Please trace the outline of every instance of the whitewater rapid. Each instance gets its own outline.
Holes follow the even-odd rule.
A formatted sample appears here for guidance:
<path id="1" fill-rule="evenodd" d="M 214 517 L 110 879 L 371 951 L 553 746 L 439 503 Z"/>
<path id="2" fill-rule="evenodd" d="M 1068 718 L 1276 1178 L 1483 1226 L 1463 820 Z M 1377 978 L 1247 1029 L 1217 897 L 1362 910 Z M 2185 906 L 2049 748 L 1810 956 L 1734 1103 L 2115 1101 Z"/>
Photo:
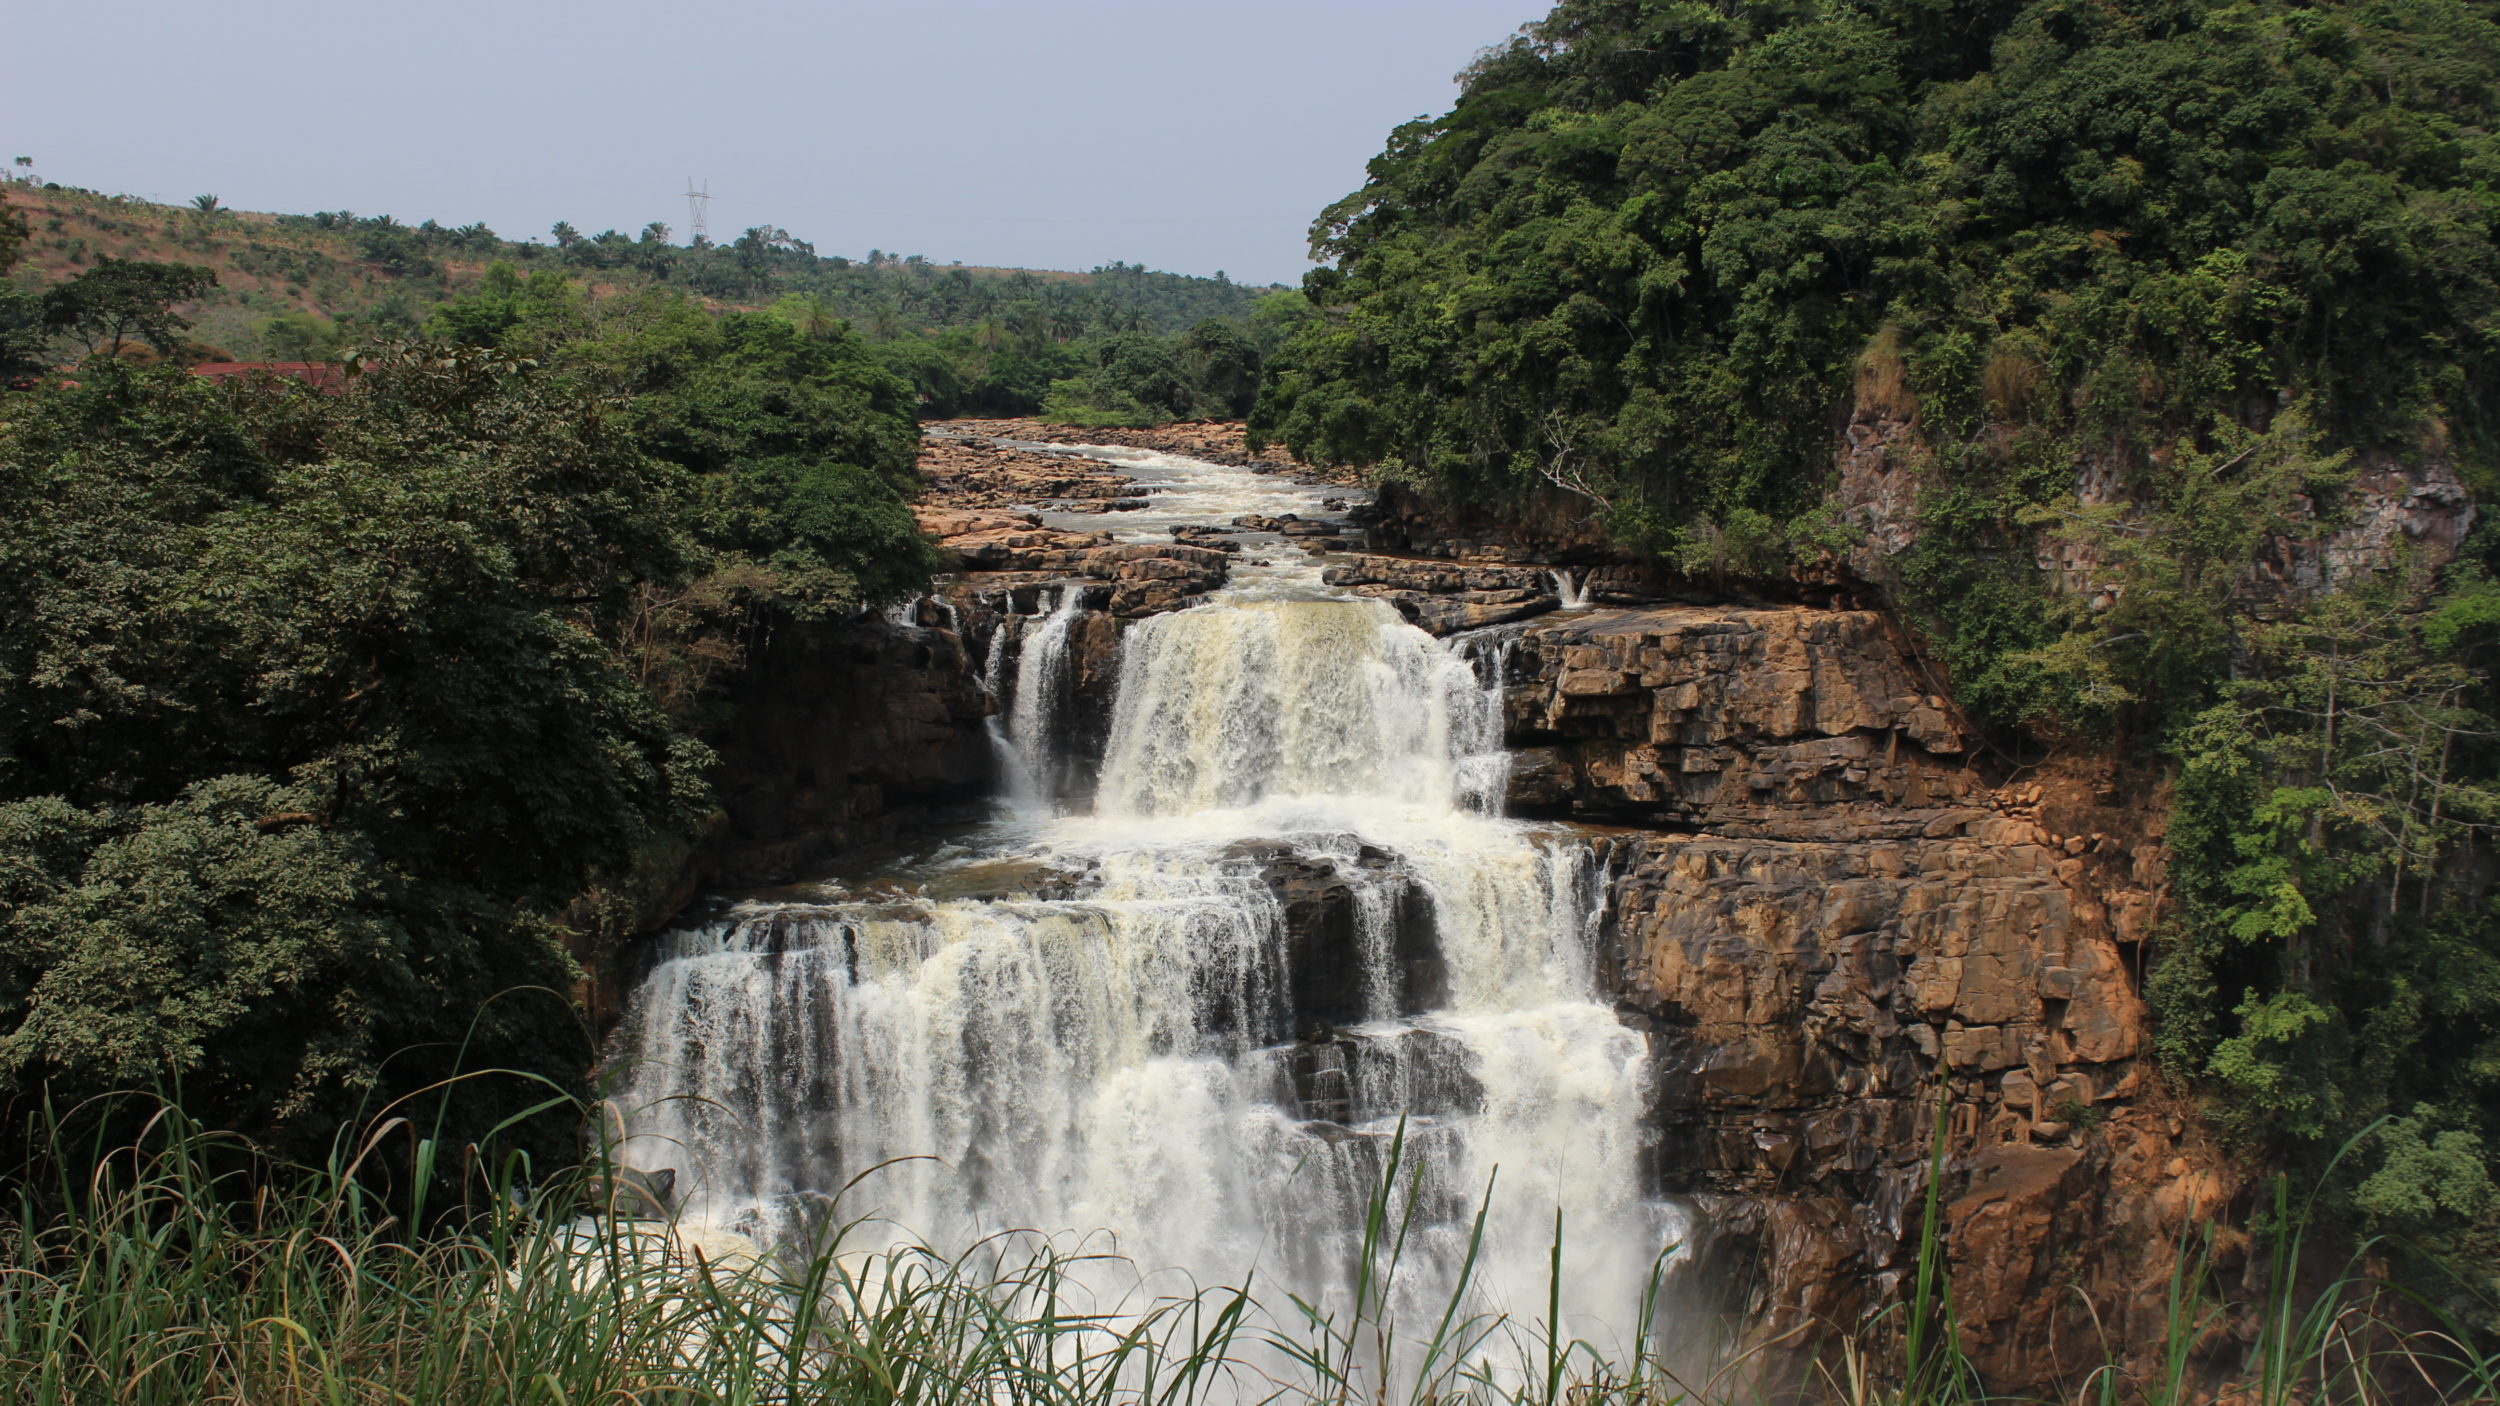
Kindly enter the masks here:
<path id="1" fill-rule="evenodd" d="M 1504 820 L 1499 682 L 1462 645 L 1433 639 L 1385 605 L 1325 588 L 1315 559 L 1277 542 L 1249 549 L 1230 586 L 1198 606 L 1137 622 L 1123 638 L 1108 746 L 1090 787 L 1071 784 L 1051 713 L 1077 593 L 1063 590 L 1021 621 L 1012 665 L 995 639 L 984 668 L 1005 790 L 1001 822 L 893 875 L 877 894 L 746 902 L 665 938 L 661 957 L 632 998 L 611 1066 L 628 1164 L 674 1170 L 686 1220 L 770 1240 L 810 1220 L 870 1218 L 885 1241 L 962 1248 L 1000 1230 L 1038 1230 L 1117 1255 L 1118 1272 L 1198 1286 L 1255 1282 L 1321 1304 L 1343 1304 L 1389 1147 L 1403 1128 L 1417 1222 L 1395 1295 L 1428 1318 L 1456 1282 L 1479 1207 L 1486 1227 L 1467 1302 L 1475 1312 L 1544 1314 L 1558 1213 L 1570 1269 L 1558 1289 L 1569 1334 L 1625 1347 L 1653 1267 L 1680 1232 L 1675 1211 L 1642 1193 L 1642 1132 L 1651 1074 L 1646 1042 L 1600 999 L 1593 965 L 1602 887 L 1585 845 L 1564 830 Z M 1133 538 L 1249 513 L 1318 515 L 1322 490 L 1174 455 L 1085 450 L 1138 476 L 1154 507 L 1117 525 Z M 1353 915 L 1347 953 L 1298 948 L 1270 868 L 1283 860 L 1344 887 Z M 1353 991 L 1310 991 L 1311 970 L 1345 973 Z"/>

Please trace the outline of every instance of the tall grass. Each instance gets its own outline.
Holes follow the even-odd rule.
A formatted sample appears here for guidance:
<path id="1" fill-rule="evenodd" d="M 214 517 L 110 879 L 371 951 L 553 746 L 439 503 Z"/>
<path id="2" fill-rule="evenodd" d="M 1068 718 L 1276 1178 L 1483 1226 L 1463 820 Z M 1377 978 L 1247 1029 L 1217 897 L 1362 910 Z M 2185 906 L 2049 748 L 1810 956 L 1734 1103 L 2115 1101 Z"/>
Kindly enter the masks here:
<path id="1" fill-rule="evenodd" d="M 666 1403 L 1031 1403 L 1035 1406 L 1357 1406 L 1742 1403 L 1765 1391 L 1741 1360 L 1708 1382 L 1679 1381 L 1651 1349 L 1606 1350 L 1565 1335 L 1559 1325 L 1568 1227 L 1556 1218 L 1543 1317 L 1532 1321 L 1469 1310 L 1486 1212 L 1480 1204 L 1448 1302 L 1410 1323 L 1397 1315 L 1417 1218 L 1417 1172 L 1400 1131 L 1370 1201 L 1351 1293 L 1326 1305 L 1293 1298 L 1272 1314 L 1248 1285 L 1181 1292 L 1104 1292 L 1106 1257 L 1037 1234 L 1000 1235 L 958 1254 L 886 1243 L 825 1204 L 807 1244 L 777 1253 L 712 1242 L 628 1214 L 641 1198 L 630 1177 L 597 1167 L 539 1176 L 524 1158 L 440 1147 L 398 1119 L 318 1166 L 281 1166 L 163 1107 L 136 1139 L 76 1157 L 57 1139 L 43 1177 L 18 1178 L 0 1223 L 0 1402 L 363 1406 L 387 1403 Z M 2072 1399 L 2188 1406 L 2222 1387 L 2250 1406 L 2426 1399 L 2500 1401 L 2500 1371 L 2463 1333 L 2432 1325 L 2355 1267 L 2302 1296 L 2283 1287 L 2253 1306 L 2220 1303 L 2201 1236 L 2172 1274 L 2170 1332 L 2154 1370 L 2131 1377 L 2114 1358 Z M 1808 1394 L 1872 1406 L 1940 1406 L 1988 1399 L 1958 1347 L 1940 1229 L 1943 1158 L 1935 1155 L 1912 1297 L 1839 1338 L 1840 1368 L 1819 1374 Z M 2308 1245 L 2307 1207 L 2278 1185 L 2270 1283 L 2291 1286 Z M 424 1199 L 438 1161 L 460 1167 L 461 1204 L 448 1213 Z M 2214 1361 L 2216 1324 L 2257 1322 L 2245 1360 Z M 1660 1260 L 1632 1344 L 1652 1343 L 1667 1263 Z M 402 1192 L 376 1192 L 384 1149 L 398 1160 Z"/>

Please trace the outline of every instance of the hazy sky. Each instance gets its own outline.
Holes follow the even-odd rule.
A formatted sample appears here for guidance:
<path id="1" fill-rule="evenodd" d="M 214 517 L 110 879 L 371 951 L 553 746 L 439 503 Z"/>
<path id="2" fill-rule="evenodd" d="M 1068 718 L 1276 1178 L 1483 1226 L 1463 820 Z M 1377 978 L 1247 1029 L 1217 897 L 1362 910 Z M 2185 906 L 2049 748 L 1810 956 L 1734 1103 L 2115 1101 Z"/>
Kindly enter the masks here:
<path id="1" fill-rule="evenodd" d="M 1306 226 L 1322 205 L 1353 189 L 1393 124 L 1450 105 L 1456 71 L 1546 8 L 1535 0 L 901 0 L 805 4 L 435 0 L 425 5 L 349 0 L 91 0 L 67 5 L 10 4 L 0 31 L 0 159 L 31 154 L 44 179 L 175 202 L 212 192 L 237 208 L 299 212 L 340 208 L 458 224 L 481 219 L 508 237 L 542 236 L 560 218 L 591 232 L 661 220 L 686 237 L 686 180 L 709 180 L 714 238 L 776 223 L 828 253 L 881 249 L 965 262 L 1080 269 L 1116 259 L 1249 281 L 1292 280 L 1305 268 Z"/>

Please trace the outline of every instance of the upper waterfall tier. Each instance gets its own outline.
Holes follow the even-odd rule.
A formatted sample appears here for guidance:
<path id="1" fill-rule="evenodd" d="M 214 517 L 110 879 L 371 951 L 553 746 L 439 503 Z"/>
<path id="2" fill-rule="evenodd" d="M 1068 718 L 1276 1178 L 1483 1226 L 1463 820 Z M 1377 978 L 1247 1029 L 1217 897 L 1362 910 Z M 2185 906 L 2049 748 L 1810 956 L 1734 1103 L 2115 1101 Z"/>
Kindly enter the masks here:
<path id="1" fill-rule="evenodd" d="M 1096 805 L 1105 816 L 1167 816 L 1252 806 L 1272 798 L 1338 797 L 1364 804 L 1481 809 L 1499 789 L 1499 703 L 1464 660 L 1375 600 L 1221 605 L 1156 617 L 1132 629 L 1125 642 L 1114 719 Z"/>

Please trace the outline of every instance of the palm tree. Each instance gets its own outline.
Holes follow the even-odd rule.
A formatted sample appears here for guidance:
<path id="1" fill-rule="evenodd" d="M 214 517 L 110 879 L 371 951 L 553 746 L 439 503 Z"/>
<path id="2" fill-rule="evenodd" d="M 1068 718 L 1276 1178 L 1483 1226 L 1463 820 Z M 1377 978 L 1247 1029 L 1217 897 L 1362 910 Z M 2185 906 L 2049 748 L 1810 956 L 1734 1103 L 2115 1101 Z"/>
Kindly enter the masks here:
<path id="1" fill-rule="evenodd" d="M 1005 315 L 1005 322 L 1020 348 L 1029 352 L 1037 348 L 1049 337 L 1049 315 L 1039 303 L 1029 300 L 1023 300 L 1010 305 Z"/>
<path id="2" fill-rule="evenodd" d="M 834 304 L 819 293 L 793 294 L 795 300 L 791 308 L 793 322 L 802 333 L 811 338 L 819 338 L 833 335 L 841 329 L 844 321 Z"/>
<path id="3" fill-rule="evenodd" d="M 203 194 L 193 197 L 190 203 L 193 209 L 202 217 L 213 217 L 226 212 L 221 203 L 220 197 L 214 194 Z"/>
<path id="4" fill-rule="evenodd" d="M 976 376 L 988 376 L 994 356 L 1009 340 L 1010 333 L 998 318 L 991 316 L 983 319 L 973 330 L 973 338 L 977 351 L 971 368 Z"/>

